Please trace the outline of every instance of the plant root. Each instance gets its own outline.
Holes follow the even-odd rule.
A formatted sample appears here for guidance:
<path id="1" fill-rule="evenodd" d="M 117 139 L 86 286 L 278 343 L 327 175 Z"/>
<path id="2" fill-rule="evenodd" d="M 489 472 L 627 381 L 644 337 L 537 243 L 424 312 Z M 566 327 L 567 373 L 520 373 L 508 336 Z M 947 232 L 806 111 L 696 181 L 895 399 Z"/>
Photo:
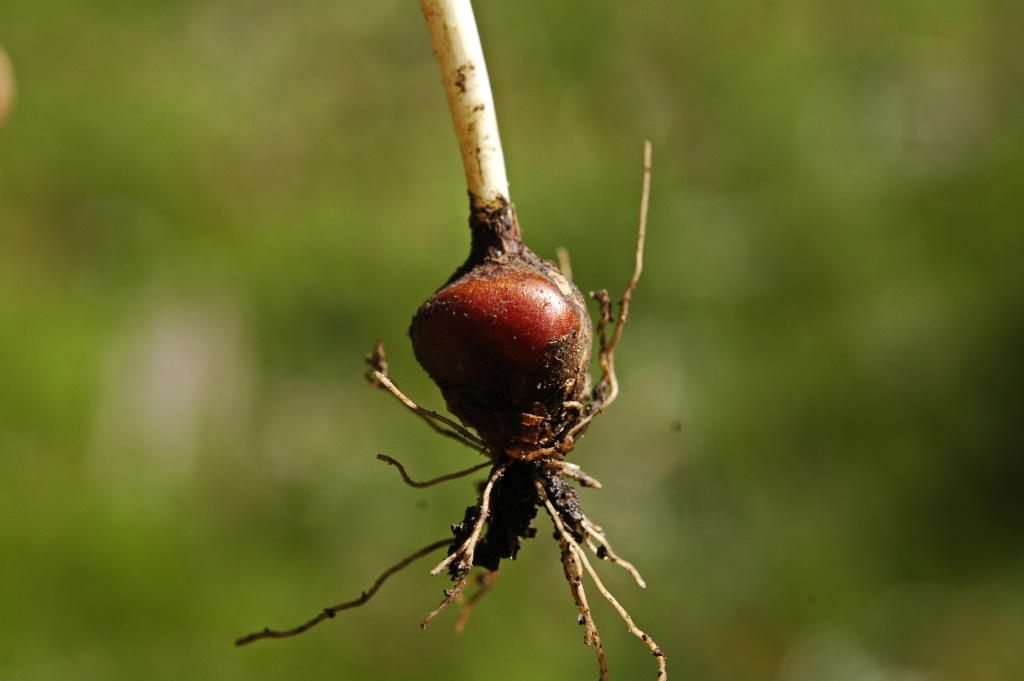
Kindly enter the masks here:
<path id="1" fill-rule="evenodd" d="M 403 465 L 392 457 L 382 454 L 378 454 L 377 459 L 385 462 L 397 468 L 399 473 L 406 485 L 416 488 L 425 488 L 451 480 L 464 477 L 491 465 L 491 461 L 487 461 L 464 470 L 454 473 L 445 475 L 426 481 L 421 482 L 413 481 L 407 474 Z"/>
<path id="2" fill-rule="evenodd" d="M 453 629 L 455 633 L 461 633 L 467 622 L 473 608 L 480 599 L 493 587 L 497 580 L 499 575 L 499 571 L 491 571 L 484 569 L 481 572 L 477 573 L 476 580 L 478 587 L 477 591 L 461 606 L 458 617 Z"/>
<path id="3" fill-rule="evenodd" d="M 378 340 L 375 344 L 374 352 L 365 356 L 369 366 L 365 373 L 366 378 L 371 385 L 389 392 L 399 399 L 402 404 L 424 421 L 436 432 L 460 442 L 483 453 L 487 453 L 488 448 L 485 442 L 461 425 L 438 413 L 422 408 L 398 389 L 387 375 L 388 366 L 384 359 L 384 349 L 382 343 Z"/>
<path id="4" fill-rule="evenodd" d="M 373 597 L 388 578 L 403 569 L 416 560 L 444 546 L 449 546 L 453 543 L 451 539 L 443 539 L 430 544 L 403 559 L 383 572 L 369 589 L 358 598 L 338 605 L 326 608 L 313 618 L 303 624 L 288 630 L 274 630 L 267 628 L 261 631 L 250 634 L 239 639 L 235 642 L 235 646 L 243 646 L 259 640 L 287 638 L 298 635 L 312 628 L 327 619 L 335 617 L 339 612 L 364 605 Z"/>
<path id="5" fill-rule="evenodd" d="M 567 433 L 567 439 L 573 440 L 584 432 L 593 418 L 610 406 L 618 396 L 619 388 L 614 366 L 614 350 L 621 336 L 629 311 L 629 304 L 642 272 L 652 170 L 652 147 L 650 142 L 644 142 L 643 176 L 639 222 L 635 254 L 635 264 L 633 273 L 619 303 L 619 310 L 610 338 L 606 332 L 606 327 L 613 318 L 612 305 L 607 291 L 603 290 L 590 293 L 599 303 L 599 317 L 596 329 L 599 345 L 598 360 L 602 375 L 601 379 L 594 387 L 586 413 Z"/>
<path id="6" fill-rule="evenodd" d="M 608 681 L 607 666 L 598 631 L 593 619 L 582 583 L 582 571 L 586 571 L 601 594 L 617 611 L 626 624 L 629 631 L 646 644 L 658 661 L 657 681 L 667 680 L 665 656 L 653 639 L 637 627 L 629 614 L 606 588 L 596 573 L 578 542 L 563 521 L 563 513 L 556 508 L 543 482 L 536 480 L 537 490 L 554 524 L 556 537 L 561 547 L 563 567 L 575 600 L 580 611 L 580 621 L 585 626 L 584 643 L 595 646 L 600 672 L 600 681 Z M 643 582 L 632 565 L 616 558 L 614 561 L 626 569 L 642 586 Z M 598 529 L 596 525 L 583 518 L 584 537 L 589 541 L 591 534 L 587 527 Z M 601 533 L 593 534 L 599 537 L 602 548 L 608 544 Z M 594 551 L 601 557 L 599 549 Z"/>

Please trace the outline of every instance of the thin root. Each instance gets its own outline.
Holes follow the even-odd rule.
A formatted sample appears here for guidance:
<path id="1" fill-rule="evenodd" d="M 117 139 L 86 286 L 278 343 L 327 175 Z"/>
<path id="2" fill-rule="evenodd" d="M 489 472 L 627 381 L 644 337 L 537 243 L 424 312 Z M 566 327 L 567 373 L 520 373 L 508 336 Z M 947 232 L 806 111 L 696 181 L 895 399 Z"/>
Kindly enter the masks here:
<path id="1" fill-rule="evenodd" d="M 405 558 L 388 569 L 378 577 L 374 584 L 357 599 L 331 607 L 326 608 L 315 617 L 303 624 L 292 629 L 279 631 L 268 628 L 248 635 L 239 639 L 235 642 L 235 646 L 243 646 L 262 639 L 275 639 L 292 637 L 308 630 L 327 619 L 335 617 L 339 612 L 362 605 L 370 600 L 389 577 L 407 566 L 416 560 L 442 547 L 451 545 L 453 539 L 445 539 L 434 542 Z"/>
<path id="2" fill-rule="evenodd" d="M 658 681 L 663 681 L 667 678 L 666 671 L 666 659 L 660 648 L 652 638 L 637 627 L 628 613 L 624 608 L 606 588 L 576 542 L 570 537 L 565 538 L 570 544 L 598 589 L 605 598 L 618 612 L 626 624 L 629 631 L 646 644 L 658 661 Z"/>
<path id="3" fill-rule="evenodd" d="M 491 493 L 495 484 L 501 479 L 506 469 L 506 464 L 495 467 L 483 490 L 477 507 L 479 511 L 469 537 L 443 560 L 430 572 L 434 576 L 449 568 L 454 561 L 459 560 L 453 574 L 458 576 L 453 586 L 445 591 L 445 597 L 437 607 L 427 615 L 421 623 L 421 628 L 425 628 L 431 620 L 446 608 L 461 592 L 467 582 L 469 574 L 473 566 L 475 549 L 479 540 L 490 511 L 490 505 Z"/>
<path id="4" fill-rule="evenodd" d="M 566 567 L 566 574 L 571 586 L 585 624 L 589 622 L 588 627 L 588 636 L 593 622 L 583 594 L 582 581 L 577 574 L 581 565 L 590 576 L 594 584 L 607 601 L 614 607 L 626 624 L 629 631 L 646 644 L 658 661 L 658 681 L 667 680 L 666 660 L 658 645 L 644 632 L 637 627 L 629 614 L 605 587 L 593 568 L 582 549 L 562 522 L 559 514 L 550 500 L 543 486 L 539 481 L 534 481 L 555 526 L 558 539 L 563 548 L 563 563 Z M 598 653 L 601 668 L 601 681 L 607 681 L 607 671 L 603 664 L 603 653 Z M 576 570 L 570 571 L 568 567 L 570 562 L 576 565 Z M 567 547 L 571 555 L 571 562 L 565 556 Z M 597 634 L 596 627 L 593 627 L 593 635 Z M 581 596 L 577 598 L 577 588 Z"/>
<path id="5" fill-rule="evenodd" d="M 407 474 L 403 465 L 392 457 L 382 454 L 378 454 L 376 458 L 389 464 L 397 468 L 404 482 L 409 486 L 416 488 L 426 488 L 444 482 L 466 476 L 491 465 L 490 460 L 467 469 L 454 473 L 441 476 L 437 478 L 422 482 L 413 481 Z"/>
<path id="6" fill-rule="evenodd" d="M 579 623 L 584 626 L 584 645 L 594 645 L 599 667 L 600 681 L 608 681 L 608 669 L 603 647 L 585 592 L 582 581 L 582 570 L 578 555 L 573 550 L 565 528 L 561 521 L 558 513 L 551 502 L 543 485 L 538 481 L 534 481 L 556 529 L 556 538 L 560 545 L 562 562 L 567 582 L 569 583 L 573 598 L 579 609 Z"/>
<path id="7" fill-rule="evenodd" d="M 435 575 L 439 574 L 447 568 L 454 560 L 459 559 L 458 573 L 467 573 L 472 568 L 475 548 L 489 514 L 491 493 L 495 484 L 502 476 L 506 469 L 506 465 L 500 465 L 494 469 L 483 490 L 478 504 L 479 512 L 470 535 L 462 544 L 435 567 L 430 574 Z M 447 599 L 449 603 L 453 596 Z"/>
<path id="8" fill-rule="evenodd" d="M 602 374 L 602 378 L 594 392 L 593 399 L 587 414 L 569 431 L 568 437 L 574 438 L 584 431 L 595 416 L 605 410 L 617 397 L 619 390 L 614 364 L 614 350 L 621 336 L 623 327 L 628 316 L 630 300 L 643 269 L 643 257 L 651 180 L 651 165 L 652 147 L 650 142 L 645 141 L 643 175 L 639 223 L 635 254 L 635 264 L 634 271 L 619 303 L 619 313 L 610 337 L 606 337 L 606 326 L 612 319 L 611 303 L 606 291 L 598 291 L 591 294 L 600 304 L 600 315 L 596 330 L 599 343 L 599 352 L 598 359 Z"/>
<path id="9" fill-rule="evenodd" d="M 629 302 L 643 269 L 643 255 L 648 211 L 651 180 L 651 168 L 652 146 L 649 141 L 644 143 L 644 156 L 643 179 L 635 264 L 634 272 L 625 290 L 619 305 L 619 315 L 613 332 L 608 344 L 608 354 L 611 355 L 621 335 L 622 329 L 628 315 Z"/>
<path id="10" fill-rule="evenodd" d="M 450 603 L 458 597 L 468 580 L 468 572 L 461 575 L 452 587 L 444 590 L 445 597 L 438 606 L 427 615 L 420 623 L 421 629 L 426 627 L 434 617 L 441 613 Z"/>
<path id="11" fill-rule="evenodd" d="M 474 435 L 464 427 L 441 414 L 422 408 L 401 392 L 387 376 L 382 371 L 375 371 L 371 374 L 377 380 L 371 382 L 389 391 L 395 396 L 410 410 L 422 419 L 436 431 L 446 436 L 457 440 L 471 447 L 478 449 L 483 453 L 487 451 L 487 446 L 485 442 Z M 440 427 L 438 423 L 447 426 L 450 430 Z"/>
<path id="12" fill-rule="evenodd" d="M 579 465 L 561 460 L 553 460 L 547 467 L 556 470 L 563 475 L 577 481 L 584 487 L 595 489 L 601 489 L 602 485 L 599 481 L 585 473 L 581 469 Z"/>
<path id="13" fill-rule="evenodd" d="M 476 604 L 495 584 L 499 575 L 498 571 L 490 571 L 485 569 L 477 574 L 476 579 L 478 587 L 477 591 L 462 605 L 456 622 L 454 628 L 454 633 L 461 633 L 467 622 L 473 608 Z"/>
<path id="14" fill-rule="evenodd" d="M 582 523 L 587 545 L 598 558 L 620 566 L 630 574 L 641 588 L 646 588 L 646 584 L 636 568 L 629 562 L 619 557 L 613 550 L 610 544 L 604 535 L 603 530 L 585 517 Z M 595 546 L 594 541 L 600 546 Z"/>
<path id="15" fill-rule="evenodd" d="M 388 374 L 388 365 L 385 359 L 385 352 L 382 342 L 378 339 L 375 343 L 373 352 L 365 356 L 365 360 L 368 366 L 364 373 L 368 382 L 377 387 L 382 387 L 375 376 L 378 372 L 386 377 Z"/>

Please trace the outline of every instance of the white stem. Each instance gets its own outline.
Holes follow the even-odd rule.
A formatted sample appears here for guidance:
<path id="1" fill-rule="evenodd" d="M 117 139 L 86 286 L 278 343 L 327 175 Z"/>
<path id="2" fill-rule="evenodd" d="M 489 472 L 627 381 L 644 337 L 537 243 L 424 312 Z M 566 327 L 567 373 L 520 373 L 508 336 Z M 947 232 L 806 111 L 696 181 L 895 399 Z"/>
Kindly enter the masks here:
<path id="1" fill-rule="evenodd" d="M 478 32 L 470 0 L 419 0 L 441 71 L 461 152 L 472 209 L 494 208 L 509 202 L 508 182 L 491 89 Z"/>

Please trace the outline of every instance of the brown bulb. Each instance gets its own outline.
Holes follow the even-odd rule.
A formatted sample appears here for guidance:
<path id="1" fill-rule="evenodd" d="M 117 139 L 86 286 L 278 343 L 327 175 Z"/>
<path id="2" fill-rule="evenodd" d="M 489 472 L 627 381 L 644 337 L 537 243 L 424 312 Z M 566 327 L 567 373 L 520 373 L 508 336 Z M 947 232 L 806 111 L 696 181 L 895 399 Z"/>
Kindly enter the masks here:
<path id="1" fill-rule="evenodd" d="M 515 252 L 492 253 L 462 267 L 461 273 L 425 302 L 414 317 L 410 332 L 416 358 L 440 388 L 450 411 L 461 419 L 466 426 L 476 428 L 482 439 L 513 457 L 526 457 L 532 452 L 552 445 L 572 406 L 566 404 L 578 402 L 585 392 L 593 329 L 580 291 L 551 263 L 542 260 L 520 244 Z"/>

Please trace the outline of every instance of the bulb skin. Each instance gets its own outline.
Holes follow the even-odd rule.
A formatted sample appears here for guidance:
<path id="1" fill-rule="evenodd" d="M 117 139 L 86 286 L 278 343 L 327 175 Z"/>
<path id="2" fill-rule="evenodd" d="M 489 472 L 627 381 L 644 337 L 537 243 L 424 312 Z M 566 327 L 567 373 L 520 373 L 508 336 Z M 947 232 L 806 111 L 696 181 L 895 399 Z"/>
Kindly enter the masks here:
<path id="1" fill-rule="evenodd" d="M 517 253 L 483 259 L 446 284 L 421 306 L 412 322 L 410 333 L 416 358 L 440 388 L 450 411 L 468 427 L 475 428 L 486 443 L 518 459 L 555 444 L 555 436 L 586 389 L 592 330 L 583 295 L 552 263 L 542 260 L 525 248 Z"/>

